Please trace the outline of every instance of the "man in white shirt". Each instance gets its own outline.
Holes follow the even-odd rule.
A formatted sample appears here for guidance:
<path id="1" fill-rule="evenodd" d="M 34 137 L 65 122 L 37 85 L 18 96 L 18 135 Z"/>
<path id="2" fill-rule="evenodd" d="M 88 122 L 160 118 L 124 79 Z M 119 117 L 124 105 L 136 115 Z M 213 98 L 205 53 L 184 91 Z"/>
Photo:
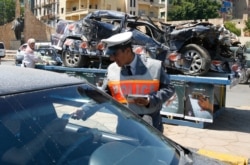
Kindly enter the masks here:
<path id="1" fill-rule="evenodd" d="M 22 65 L 22 67 L 35 68 L 35 64 L 38 63 L 44 63 L 44 62 L 41 58 L 41 57 L 34 54 L 35 44 L 35 39 L 31 38 L 29 40 L 28 38 L 27 44 L 27 48 L 25 49 L 24 56 L 22 63 L 21 67 Z"/>

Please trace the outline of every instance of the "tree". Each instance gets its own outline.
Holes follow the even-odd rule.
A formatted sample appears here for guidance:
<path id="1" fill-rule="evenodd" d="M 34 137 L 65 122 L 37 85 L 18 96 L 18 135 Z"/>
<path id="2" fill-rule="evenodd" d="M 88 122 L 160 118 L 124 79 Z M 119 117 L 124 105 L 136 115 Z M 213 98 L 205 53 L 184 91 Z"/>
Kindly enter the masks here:
<path id="1" fill-rule="evenodd" d="M 182 20 L 196 20 L 214 18 L 220 17 L 218 12 L 221 6 L 222 5 L 218 2 L 214 0 L 172 0 L 170 1 L 171 7 L 168 12 L 168 19 L 169 21 Z"/>
<path id="2" fill-rule="evenodd" d="M 0 21 L 0 25 L 4 25 L 6 23 L 13 21 L 13 20 L 15 17 L 15 9 L 16 1 L 14 0 L 0 0 L 0 16 L 1 14 Z"/>
<path id="3" fill-rule="evenodd" d="M 246 28 L 245 26 L 244 30 L 249 30 L 250 32 L 250 20 L 249 18 L 246 22 L 245 20 L 245 24 Z"/>

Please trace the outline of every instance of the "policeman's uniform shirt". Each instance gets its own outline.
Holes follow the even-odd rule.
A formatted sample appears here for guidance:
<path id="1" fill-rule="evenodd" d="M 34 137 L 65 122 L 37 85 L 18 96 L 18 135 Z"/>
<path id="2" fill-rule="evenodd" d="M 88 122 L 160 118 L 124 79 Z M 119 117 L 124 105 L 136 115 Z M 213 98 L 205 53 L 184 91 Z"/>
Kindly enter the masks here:
<path id="1" fill-rule="evenodd" d="M 135 53 L 133 61 L 129 64 L 125 66 L 130 66 L 131 71 L 134 76 L 136 72 L 136 68 L 137 58 L 138 58 L 136 54 Z"/>

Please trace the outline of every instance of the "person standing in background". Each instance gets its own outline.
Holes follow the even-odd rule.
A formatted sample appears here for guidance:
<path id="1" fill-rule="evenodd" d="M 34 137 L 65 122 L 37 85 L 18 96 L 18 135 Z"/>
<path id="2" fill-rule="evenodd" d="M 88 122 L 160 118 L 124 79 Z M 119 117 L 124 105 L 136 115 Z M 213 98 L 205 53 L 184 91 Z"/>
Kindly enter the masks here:
<path id="1" fill-rule="evenodd" d="M 42 63 L 46 62 L 42 60 L 40 56 L 35 55 L 34 51 L 35 49 L 35 41 L 36 43 L 35 39 L 31 38 L 29 39 L 28 39 L 27 43 L 27 47 L 24 52 L 24 58 L 23 58 L 21 66 L 23 67 L 34 68 L 35 68 L 35 64 L 38 63 Z"/>

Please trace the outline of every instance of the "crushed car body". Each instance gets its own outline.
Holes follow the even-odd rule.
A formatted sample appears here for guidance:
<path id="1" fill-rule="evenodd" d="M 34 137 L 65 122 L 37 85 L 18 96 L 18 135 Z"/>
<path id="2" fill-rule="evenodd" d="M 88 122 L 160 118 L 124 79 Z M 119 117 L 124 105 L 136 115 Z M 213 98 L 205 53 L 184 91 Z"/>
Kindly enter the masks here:
<path id="1" fill-rule="evenodd" d="M 198 22 L 184 24 L 180 26 L 165 24 L 160 22 L 156 24 L 148 17 L 130 15 L 122 12 L 106 10 L 96 10 L 80 20 L 75 22 L 62 20 L 58 23 L 57 34 L 52 35 L 52 44 L 56 48 L 61 51 L 64 66 L 69 67 L 73 67 L 100 68 L 104 69 L 112 62 L 105 54 L 105 46 L 100 41 L 122 31 L 129 31 L 133 32 L 133 39 L 132 43 L 136 54 L 141 54 L 152 58 L 161 60 L 169 74 L 181 74 L 197 76 L 203 76 L 210 72 L 216 72 L 224 74 L 233 74 L 240 77 L 245 69 L 244 53 L 245 49 L 240 43 L 236 41 L 232 42 L 236 37 L 232 35 L 223 27 L 214 25 L 206 22 L 202 23 L 196 23 Z M 230 47 L 237 45 L 237 51 L 230 50 Z"/>

